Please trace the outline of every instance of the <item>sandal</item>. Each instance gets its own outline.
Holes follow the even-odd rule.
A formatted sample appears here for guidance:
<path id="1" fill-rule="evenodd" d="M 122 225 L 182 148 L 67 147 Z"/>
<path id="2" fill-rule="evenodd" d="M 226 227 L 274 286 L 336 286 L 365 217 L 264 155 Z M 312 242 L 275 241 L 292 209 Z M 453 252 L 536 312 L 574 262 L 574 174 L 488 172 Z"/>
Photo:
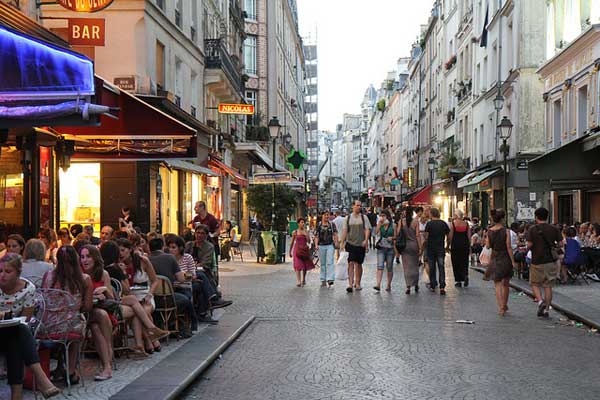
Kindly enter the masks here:
<path id="1" fill-rule="evenodd" d="M 161 329 L 157 327 L 154 327 L 147 330 L 147 335 L 150 340 L 153 341 L 159 340 L 168 336 L 170 331 L 166 331 Z"/>
<path id="2" fill-rule="evenodd" d="M 129 353 L 129 357 L 135 360 L 140 360 L 148 358 L 150 356 L 145 350 L 143 347 L 136 347 L 131 349 L 131 353 Z"/>
<path id="3" fill-rule="evenodd" d="M 46 399 L 53 397 L 60 394 L 61 392 L 62 391 L 55 386 L 53 386 L 44 391 L 42 391 L 42 396 Z"/>
<path id="4" fill-rule="evenodd" d="M 95 381 L 104 381 L 108 380 L 112 378 L 112 374 L 107 376 L 105 375 L 99 374 L 101 375 L 96 375 L 94 378 Z"/>

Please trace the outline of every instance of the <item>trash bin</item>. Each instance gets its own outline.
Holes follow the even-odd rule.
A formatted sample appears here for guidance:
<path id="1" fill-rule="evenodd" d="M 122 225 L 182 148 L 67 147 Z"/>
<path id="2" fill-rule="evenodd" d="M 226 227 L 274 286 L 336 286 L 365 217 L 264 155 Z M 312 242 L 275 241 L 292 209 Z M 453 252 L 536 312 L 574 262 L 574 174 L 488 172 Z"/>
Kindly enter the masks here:
<path id="1" fill-rule="evenodd" d="M 286 242 L 287 232 L 277 232 L 277 263 L 285 263 L 286 251 Z"/>

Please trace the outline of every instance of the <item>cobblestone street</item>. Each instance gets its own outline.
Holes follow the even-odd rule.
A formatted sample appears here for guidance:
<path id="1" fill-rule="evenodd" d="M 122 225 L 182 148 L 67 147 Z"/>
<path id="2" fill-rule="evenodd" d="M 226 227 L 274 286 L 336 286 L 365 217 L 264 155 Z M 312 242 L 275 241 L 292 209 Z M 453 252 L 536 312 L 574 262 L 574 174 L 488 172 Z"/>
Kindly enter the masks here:
<path id="1" fill-rule="evenodd" d="M 575 399 L 596 398 L 600 388 L 597 378 L 597 361 L 600 355 L 599 336 L 590 334 L 587 329 L 563 326 L 560 314 L 553 313 L 550 320 L 537 319 L 535 306 L 529 297 L 511 293 L 509 314 L 506 318 L 497 317 L 493 285 L 482 281 L 479 273 L 471 272 L 471 287 L 456 290 L 451 277 L 451 269 L 447 269 L 448 294 L 444 297 L 426 291 L 423 284 L 419 294 L 405 295 L 401 268 L 397 266 L 392 293 L 376 294 L 373 290 L 375 256 L 372 251 L 368 257 L 362 293 L 346 294 L 344 282 L 336 282 L 335 289 L 319 288 L 318 271 L 309 274 L 307 287 L 296 288 L 292 271 L 275 267 L 269 275 L 264 273 L 229 276 L 224 279 L 224 291 L 235 301 L 228 313 L 256 314 L 257 320 L 185 394 L 182 398 L 255 399 L 506 399 L 524 398 Z M 474 320 L 474 325 L 456 324 L 459 319 Z"/>

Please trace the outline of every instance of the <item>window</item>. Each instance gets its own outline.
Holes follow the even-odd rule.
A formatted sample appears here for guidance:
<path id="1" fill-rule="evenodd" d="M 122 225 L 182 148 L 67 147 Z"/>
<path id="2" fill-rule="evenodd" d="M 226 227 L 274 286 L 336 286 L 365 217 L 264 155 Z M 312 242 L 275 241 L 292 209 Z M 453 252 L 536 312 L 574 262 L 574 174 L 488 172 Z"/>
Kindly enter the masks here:
<path id="1" fill-rule="evenodd" d="M 192 71 L 191 74 L 191 80 L 190 109 L 190 113 L 193 117 L 197 117 L 197 113 L 198 95 L 199 91 L 198 90 L 198 76 L 196 72 Z"/>
<path id="2" fill-rule="evenodd" d="M 257 36 L 248 35 L 244 42 L 244 55 L 245 69 L 245 73 L 250 74 L 256 75 L 257 73 L 256 56 Z"/>
<path id="3" fill-rule="evenodd" d="M 577 118 L 578 122 L 577 129 L 577 133 L 578 137 L 584 135 L 587 130 L 588 124 L 587 118 L 588 116 L 588 90 L 586 85 L 578 89 L 578 107 Z"/>
<path id="4" fill-rule="evenodd" d="M 182 0 L 177 0 L 176 6 L 175 9 L 175 24 L 180 28 L 182 28 L 182 21 L 181 14 L 182 4 Z"/>
<path id="5" fill-rule="evenodd" d="M 190 36 L 192 41 L 195 42 L 197 41 L 198 21 L 198 7 L 197 1 L 192 0 L 191 4 L 192 10 L 192 15 L 191 32 Z"/>
<path id="6" fill-rule="evenodd" d="M 156 61 L 155 59 L 156 65 L 155 64 L 156 71 L 156 81 L 157 85 L 160 90 L 164 89 L 165 85 L 165 46 L 159 40 L 156 43 L 156 55 L 155 53 Z"/>
<path id="7" fill-rule="evenodd" d="M 174 84 L 175 104 L 181 107 L 181 99 L 183 95 L 183 90 L 182 67 L 182 63 L 180 59 L 176 59 L 175 64 L 175 86 Z"/>
<path id="8" fill-rule="evenodd" d="M 256 120 L 256 116 L 257 96 L 257 92 L 252 90 L 248 90 L 245 94 L 246 101 L 247 103 L 255 106 L 255 114 L 253 115 L 248 115 L 246 116 L 247 120 L 246 123 L 252 125 L 259 125 L 261 121 Z"/>
<path id="9" fill-rule="evenodd" d="M 256 20 L 256 0 L 245 0 L 244 3 L 244 10 L 246 13 L 246 18 L 250 19 L 251 20 Z"/>
<path id="10" fill-rule="evenodd" d="M 164 11 L 165 7 L 164 6 L 164 0 L 156 0 L 156 3 L 159 8 Z"/>
<path id="11" fill-rule="evenodd" d="M 488 60 L 486 56 L 484 59 L 483 67 L 482 84 L 481 90 L 483 91 L 487 91 L 488 85 L 488 80 L 487 82 L 488 76 Z"/>
<path id="12" fill-rule="evenodd" d="M 553 137 L 554 141 L 553 145 L 551 144 L 552 147 L 556 148 L 560 146 L 562 130 L 562 104 L 561 100 L 558 100 L 553 103 Z"/>
<path id="13" fill-rule="evenodd" d="M 478 63 L 476 67 L 476 71 L 475 88 L 475 95 L 479 95 L 480 91 L 481 91 L 483 86 L 481 80 L 481 65 Z"/>

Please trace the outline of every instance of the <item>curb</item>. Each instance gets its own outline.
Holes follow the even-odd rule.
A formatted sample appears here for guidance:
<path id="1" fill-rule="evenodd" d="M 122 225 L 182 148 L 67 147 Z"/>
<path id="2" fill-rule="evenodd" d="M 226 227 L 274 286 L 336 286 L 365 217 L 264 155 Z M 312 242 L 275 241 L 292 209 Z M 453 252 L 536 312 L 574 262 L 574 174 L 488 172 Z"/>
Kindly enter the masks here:
<path id="1" fill-rule="evenodd" d="M 600 329 L 600 312 L 597 310 L 585 304 L 572 299 L 565 295 L 555 292 L 553 295 L 553 300 L 550 305 L 555 309 L 563 313 L 572 319 L 580 322 L 593 328 Z M 511 280 L 510 283 L 510 287 L 524 293 L 533 298 L 534 294 L 529 285 Z M 470 267 L 471 269 L 481 273 L 485 273 L 485 268 L 479 267 Z M 591 313 L 599 314 L 597 317 L 590 316 Z M 584 311 L 578 310 L 579 309 L 584 309 Z"/>
<path id="2" fill-rule="evenodd" d="M 167 400 L 175 399 L 203 373 L 255 320 L 255 316 L 233 315 L 226 315 L 220 321 L 219 326 L 205 328 L 198 336 L 194 336 L 190 341 L 112 396 L 110 400 L 124 400 L 143 396 L 145 400 Z M 174 373 L 174 370 L 182 374 Z"/>
<path id="3" fill-rule="evenodd" d="M 255 320 L 256 316 L 251 316 L 246 322 L 230 335 L 228 339 L 218 347 L 182 381 L 180 385 L 173 390 L 164 400 L 171 400 L 175 399 L 189 386 L 196 380 L 198 376 L 208 368 Z"/>

